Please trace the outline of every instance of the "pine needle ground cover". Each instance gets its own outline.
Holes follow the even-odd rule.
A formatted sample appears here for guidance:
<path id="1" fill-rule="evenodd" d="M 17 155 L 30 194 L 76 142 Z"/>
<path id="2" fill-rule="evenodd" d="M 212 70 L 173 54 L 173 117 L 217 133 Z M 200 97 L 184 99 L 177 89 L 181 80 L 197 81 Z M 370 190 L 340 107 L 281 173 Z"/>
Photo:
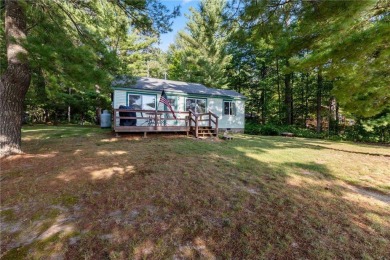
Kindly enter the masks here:
<path id="1" fill-rule="evenodd" d="M 381 259 L 390 257 L 390 147 L 325 141 L 311 139 L 238 135 L 231 141 L 198 140 L 181 136 L 151 135 L 145 139 L 135 135 L 127 135 L 117 138 L 109 131 L 91 127 L 36 127 L 24 127 L 23 138 L 25 154 L 12 156 L 1 160 L 1 259 L 48 258 L 83 259 L 185 259 L 202 258 L 206 259 L 317 258 L 365 258 Z"/>

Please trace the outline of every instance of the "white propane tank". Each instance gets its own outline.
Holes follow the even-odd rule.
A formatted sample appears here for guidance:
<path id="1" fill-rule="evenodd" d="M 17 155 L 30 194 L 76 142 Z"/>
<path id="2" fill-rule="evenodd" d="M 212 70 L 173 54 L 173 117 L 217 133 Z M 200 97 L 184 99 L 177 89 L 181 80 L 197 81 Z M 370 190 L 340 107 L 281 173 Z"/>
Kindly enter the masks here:
<path id="1" fill-rule="evenodd" d="M 101 128 L 111 128 L 111 114 L 107 111 L 109 110 L 103 110 L 103 113 L 101 114 L 101 118 L 100 122 Z"/>

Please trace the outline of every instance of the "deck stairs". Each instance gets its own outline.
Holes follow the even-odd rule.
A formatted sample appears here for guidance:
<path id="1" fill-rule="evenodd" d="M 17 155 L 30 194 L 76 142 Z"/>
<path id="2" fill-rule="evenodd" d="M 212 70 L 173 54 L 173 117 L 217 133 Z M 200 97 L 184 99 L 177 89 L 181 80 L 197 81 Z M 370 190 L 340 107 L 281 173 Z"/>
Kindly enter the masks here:
<path id="1" fill-rule="evenodd" d="M 215 128 L 213 128 L 210 126 L 199 126 L 198 129 L 198 138 L 208 138 L 215 137 L 217 136 L 217 132 Z M 191 132 L 195 137 L 195 127 L 191 127 Z"/>

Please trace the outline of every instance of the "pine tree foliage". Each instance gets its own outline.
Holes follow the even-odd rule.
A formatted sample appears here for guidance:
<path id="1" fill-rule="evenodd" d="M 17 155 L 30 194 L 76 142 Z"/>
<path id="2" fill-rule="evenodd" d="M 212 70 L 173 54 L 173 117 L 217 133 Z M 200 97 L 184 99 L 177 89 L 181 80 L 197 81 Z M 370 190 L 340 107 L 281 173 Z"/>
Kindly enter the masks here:
<path id="1" fill-rule="evenodd" d="M 200 82 L 210 86 L 222 88 L 226 86 L 247 95 L 246 112 L 262 123 L 298 125 L 304 127 L 316 124 L 317 132 L 322 132 L 324 127 L 330 132 L 340 133 L 338 125 L 340 120 L 346 124 L 345 117 L 353 118 L 360 125 L 366 124 L 368 129 L 389 129 L 390 123 L 388 119 L 390 86 L 389 69 L 389 27 L 389 0 L 345 1 L 264 0 L 258 1 L 247 0 L 241 1 L 228 1 L 222 12 L 216 12 L 214 6 L 222 1 L 202 1 L 200 7 L 190 14 L 186 32 L 181 32 L 168 52 L 168 62 L 170 76 L 179 80 Z M 229 57 L 226 66 L 212 67 L 215 50 L 225 51 L 218 57 Z M 220 16 L 210 15 L 212 13 L 224 13 Z M 221 61 L 217 64 L 226 64 Z"/>
<path id="2" fill-rule="evenodd" d="M 62 110 L 66 102 L 69 111 L 70 104 L 83 110 L 88 108 L 84 104 L 92 104 L 94 99 L 102 100 L 109 96 L 111 79 L 116 75 L 132 73 L 128 69 L 126 63 L 133 53 L 129 52 L 130 44 L 135 49 L 152 43 L 162 33 L 169 31 L 172 24 L 172 19 L 180 13 L 178 7 L 171 12 L 160 2 L 156 0 L 77 1 L 43 0 L 30 1 L 26 0 L 14 1 L 0 1 L 1 36 L 0 40 L 0 69 L 1 73 L 0 90 L 0 106 L 2 111 L 0 121 L 0 131 L 2 136 L 0 154 L 5 155 L 14 152 L 20 152 L 21 136 L 21 116 L 23 109 L 23 105 L 37 107 L 42 101 L 35 93 L 45 93 L 45 99 L 41 108 L 47 110 L 51 105 L 55 105 L 57 110 Z M 139 39 L 128 37 L 132 34 L 141 35 Z M 31 82 L 38 85 L 30 87 Z M 28 98 L 25 103 L 26 93 Z"/>
<path id="3" fill-rule="evenodd" d="M 169 73 L 172 78 L 187 81 L 202 83 L 210 87 L 217 87 L 222 88 L 227 87 L 228 83 L 226 75 L 226 69 L 231 59 L 231 55 L 228 54 L 226 49 L 227 43 L 228 32 L 224 26 L 223 21 L 223 15 L 226 4 L 225 1 L 217 0 L 205 0 L 200 3 L 198 9 L 191 9 L 191 13 L 188 17 L 189 21 L 187 24 L 187 31 L 180 32 L 174 46 L 171 46 L 169 53 L 172 66 Z"/>

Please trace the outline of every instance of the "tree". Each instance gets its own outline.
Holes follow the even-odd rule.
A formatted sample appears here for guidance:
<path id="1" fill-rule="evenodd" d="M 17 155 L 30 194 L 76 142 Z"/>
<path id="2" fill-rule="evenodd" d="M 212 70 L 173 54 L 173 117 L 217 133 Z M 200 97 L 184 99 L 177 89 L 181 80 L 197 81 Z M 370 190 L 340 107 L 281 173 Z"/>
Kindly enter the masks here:
<path id="1" fill-rule="evenodd" d="M 6 50 L 7 63 L 0 63 L 2 73 L 0 83 L 0 131 L 1 155 L 21 152 L 21 119 L 24 98 L 30 85 L 31 71 L 42 68 L 46 81 L 61 87 L 66 87 L 66 83 L 76 83 L 82 88 L 95 85 L 106 86 L 111 73 L 116 71 L 114 63 L 118 65 L 116 43 L 127 37 L 128 27 L 126 23 L 147 35 L 152 36 L 169 30 L 171 24 L 170 19 L 178 15 L 177 7 L 171 14 L 165 6 L 155 0 L 141 1 L 120 0 L 107 2 L 99 1 L 86 2 L 82 1 L 22 1 L 6 0 L 0 14 L 5 20 L 2 36 L 5 40 L 5 48 L 1 42 L 0 50 Z M 68 45 L 67 52 L 60 48 Z"/>
<path id="2" fill-rule="evenodd" d="M 0 108 L 1 112 L 0 125 L 0 156 L 12 153 L 20 152 L 21 136 L 21 129 L 23 105 L 24 98 L 29 86 L 31 77 L 26 48 L 23 45 L 23 41 L 26 40 L 27 27 L 25 11 L 18 1 L 6 1 L 5 6 L 5 35 L 7 55 L 7 68 L 1 76 L 0 83 Z"/>
<path id="3" fill-rule="evenodd" d="M 306 117 L 313 112 L 317 115 L 318 132 L 321 128 L 322 107 L 328 105 L 326 101 L 328 96 L 333 98 L 337 104 L 337 108 L 356 117 L 374 117 L 389 109 L 389 90 L 390 80 L 388 76 L 386 62 L 390 58 L 389 45 L 389 14 L 388 1 L 384 0 L 363 1 L 358 3 L 345 1 L 275 1 L 271 0 L 259 1 L 249 1 L 243 1 L 242 8 L 239 8 L 238 22 L 241 30 L 251 31 L 253 36 L 248 44 L 264 41 L 273 46 L 271 51 L 277 61 L 276 66 L 277 85 L 280 90 L 280 73 L 284 76 L 284 98 L 285 122 L 289 124 L 296 123 L 297 114 L 304 103 Z M 317 77 L 317 83 L 312 80 L 321 66 L 321 75 Z M 278 90 L 278 101 L 282 98 L 283 94 Z M 308 74 L 306 83 L 302 79 L 304 74 Z M 301 101 L 297 98 L 297 94 L 301 97 Z M 315 91 L 315 98 L 311 97 Z M 311 109 L 315 103 L 315 110 Z"/>
<path id="4" fill-rule="evenodd" d="M 180 32 L 175 45 L 171 47 L 169 52 L 171 64 L 172 64 L 169 74 L 177 79 L 186 81 L 203 83 L 207 86 L 217 88 L 222 88 L 226 87 L 228 83 L 226 73 L 226 69 L 230 61 L 231 57 L 226 51 L 228 31 L 224 28 L 223 19 L 223 13 L 226 5 L 225 1 L 217 0 L 202 0 L 197 10 L 191 8 L 191 13 L 187 27 L 187 32 L 184 31 Z"/>

